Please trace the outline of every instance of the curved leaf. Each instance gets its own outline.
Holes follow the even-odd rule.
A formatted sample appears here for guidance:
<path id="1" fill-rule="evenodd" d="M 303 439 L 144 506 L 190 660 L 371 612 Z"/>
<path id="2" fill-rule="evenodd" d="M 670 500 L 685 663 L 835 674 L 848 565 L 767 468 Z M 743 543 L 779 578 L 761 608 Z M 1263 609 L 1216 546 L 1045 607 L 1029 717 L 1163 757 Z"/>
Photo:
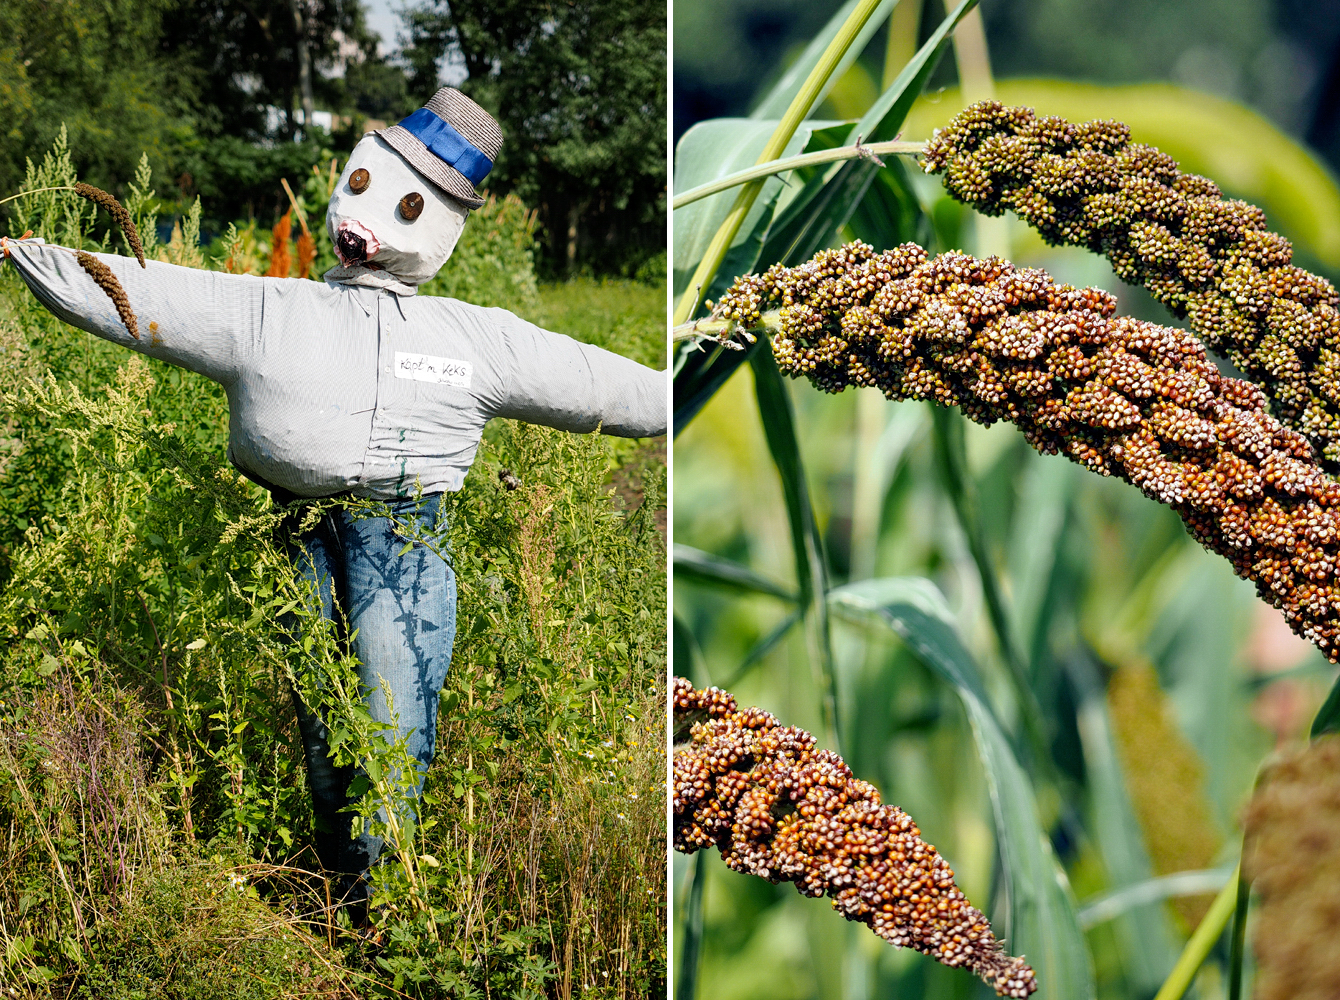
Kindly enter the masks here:
<path id="1" fill-rule="evenodd" d="M 825 693 L 825 718 L 834 741 L 840 739 L 836 682 L 832 659 L 827 601 L 827 575 L 822 543 L 815 520 L 795 431 L 794 414 L 787 388 L 778 370 L 770 349 L 759 349 L 751 354 L 757 401 L 768 446 L 780 477 L 789 517 L 797 577 L 805 613 L 810 660 L 821 671 L 821 688 Z"/>
<path id="2" fill-rule="evenodd" d="M 1234 873 L 1234 869 L 1230 867 L 1179 872 L 1154 878 L 1150 878 L 1086 900 L 1078 910 L 1079 923 L 1086 929 L 1140 907 L 1174 897 L 1200 895 L 1221 890 Z"/>
<path id="3" fill-rule="evenodd" d="M 1036 1000 L 1082 1000 L 1096 996 L 1093 972 L 1069 885 L 1038 819 L 1033 792 L 987 699 L 978 666 L 959 638 L 942 594 L 929 581 L 918 578 L 887 578 L 846 585 L 830 592 L 829 599 L 836 614 L 859 623 L 877 622 L 894 631 L 926 665 L 954 688 L 967 711 L 987 779 L 999 847 L 1005 869 L 1010 925 L 1005 934 L 1010 952 L 1025 955 L 1036 971 L 1039 987 Z"/>
<path id="4" fill-rule="evenodd" d="M 1062 81 L 1015 79 L 996 82 L 996 98 L 1005 104 L 1033 106 L 1039 113 L 1059 115 L 1073 121 L 1112 117 L 1129 124 L 1134 140 L 1154 145 L 1178 160 L 1184 170 L 1209 176 L 1229 193 L 1265 208 L 1272 225 L 1327 267 L 1340 268 L 1340 191 L 1335 178 L 1317 157 L 1257 113 L 1235 102 L 1168 84 L 1110 86 Z M 965 105 L 958 90 L 949 90 L 918 102 L 907 117 L 908 138 L 927 138 Z"/>
<path id="5" fill-rule="evenodd" d="M 746 566 L 690 546 L 676 543 L 673 547 L 673 565 L 675 574 L 686 578 L 739 590 L 773 596 L 792 603 L 798 600 L 797 594 L 785 587 L 761 576 Z"/>
<path id="6" fill-rule="evenodd" d="M 794 197 L 790 210 L 780 212 L 759 258 L 766 266 L 779 261 L 794 265 L 830 243 L 862 206 L 859 235 L 871 240 L 876 247 L 890 245 L 910 237 L 904 217 L 905 202 L 897 177 L 871 160 L 851 160 L 814 171 L 804 182 L 804 188 Z M 966 14 L 976 6 L 977 0 L 965 0 L 945 19 L 858 123 L 846 126 L 839 141 L 846 142 L 848 137 L 858 136 L 865 142 L 896 139 L 911 108 L 948 47 L 952 31 Z M 816 145 L 822 141 L 833 145 L 833 137 L 815 136 Z M 895 163 L 891 167 L 901 175 L 901 166 Z"/>
<path id="7" fill-rule="evenodd" d="M 1310 734 L 1311 738 L 1316 738 L 1327 733 L 1340 731 L 1340 678 L 1338 678 L 1332 687 L 1325 701 L 1315 717 L 1311 727 Z"/>
<path id="8" fill-rule="evenodd" d="M 806 79 L 829 45 L 853 12 L 859 0 L 847 0 L 809 44 L 797 60 L 789 66 L 781 78 L 750 113 L 750 119 L 779 118 L 785 113 Z M 897 0 L 886 0 L 871 16 L 848 49 L 814 102 L 816 108 L 865 49 L 871 38 L 887 19 L 896 5 Z"/>

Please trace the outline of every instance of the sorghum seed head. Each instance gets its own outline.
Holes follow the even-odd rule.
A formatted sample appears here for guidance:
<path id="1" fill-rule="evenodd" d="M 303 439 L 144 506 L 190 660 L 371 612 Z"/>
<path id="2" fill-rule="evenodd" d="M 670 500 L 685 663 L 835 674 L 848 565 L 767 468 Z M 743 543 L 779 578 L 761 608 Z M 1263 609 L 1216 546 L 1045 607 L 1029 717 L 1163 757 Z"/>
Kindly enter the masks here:
<path id="1" fill-rule="evenodd" d="M 818 253 L 807 263 L 740 279 L 717 303 L 718 313 L 761 317 L 763 309 L 776 309 L 772 349 L 780 370 L 834 393 L 852 385 L 876 386 L 890 399 L 923 399 L 956 406 L 979 424 L 1005 420 L 1017 425 L 1035 450 L 1062 454 L 1100 474 L 1120 477 L 1178 512 L 1197 542 L 1229 559 L 1237 575 L 1254 581 L 1261 597 L 1283 611 L 1292 629 L 1318 646 L 1334 662 L 1340 662 L 1340 544 L 1340 484 L 1325 475 L 1304 435 L 1265 412 L 1263 392 L 1249 382 L 1223 377 L 1195 338 L 1185 331 L 1115 315 L 1115 299 L 1106 291 L 1055 284 L 1045 272 L 950 252 L 930 260 L 912 243 L 879 253 L 863 243 Z"/>
<path id="2" fill-rule="evenodd" d="M 855 778 L 838 755 L 819 748 L 809 732 L 781 725 L 773 715 L 755 708 L 740 709 L 732 696 L 714 687 L 698 691 L 684 678 L 674 677 L 672 695 L 675 729 L 691 740 L 674 752 L 673 774 L 674 846 L 685 854 L 715 845 L 729 868 L 777 883 L 790 881 L 806 896 L 827 895 L 846 918 L 864 923 L 887 942 L 921 952 L 950 967 L 966 967 L 1004 996 L 1022 999 L 1038 989 L 1034 972 L 1022 959 L 1006 955 L 983 913 L 971 906 L 956 885 L 950 867 L 902 809 L 882 804 L 874 786 Z"/>
<path id="3" fill-rule="evenodd" d="M 947 192 L 989 216 L 1011 209 L 1050 243 L 1079 245 L 1106 256 L 1124 282 L 1143 285 L 1178 317 L 1186 317 L 1205 346 L 1226 356 L 1245 375 L 1263 386 L 1276 418 L 1308 437 L 1329 472 L 1340 470 L 1340 297 L 1328 281 L 1292 265 L 1289 241 L 1267 230 L 1264 212 L 1245 202 L 1223 198 L 1217 186 L 1206 178 L 1180 172 L 1174 159 L 1149 146 L 1129 142 L 1129 128 L 1115 120 L 1072 124 L 987 100 L 963 110 L 929 142 L 921 166 L 930 173 L 943 173 Z"/>

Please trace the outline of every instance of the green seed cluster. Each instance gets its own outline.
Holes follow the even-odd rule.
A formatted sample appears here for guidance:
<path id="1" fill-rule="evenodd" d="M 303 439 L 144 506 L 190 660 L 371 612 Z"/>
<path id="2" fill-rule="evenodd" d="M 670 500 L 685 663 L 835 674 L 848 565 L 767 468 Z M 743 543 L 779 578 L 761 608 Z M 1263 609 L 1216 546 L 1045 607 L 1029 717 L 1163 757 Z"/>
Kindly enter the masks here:
<path id="1" fill-rule="evenodd" d="M 139 340 L 139 334 L 137 320 L 124 289 L 110 267 L 93 255 L 83 251 L 76 251 L 76 257 L 78 262 L 100 288 L 104 290 L 115 306 L 119 315 L 132 337 Z"/>
<path id="2" fill-rule="evenodd" d="M 75 184 L 74 189 L 77 194 L 93 202 L 108 211 L 124 235 L 128 245 L 142 268 L 146 267 L 143 247 L 135 225 L 129 213 L 113 195 L 99 188 L 81 182 Z"/>
<path id="3" fill-rule="evenodd" d="M 1291 243 L 1267 229 L 1264 212 L 1249 203 L 1223 198 L 1214 182 L 1180 171 L 1175 160 L 1154 147 L 1129 142 L 1129 128 L 1121 122 L 1101 120 L 1077 124 L 988 100 L 965 109 L 929 141 L 922 167 L 930 173 L 942 173 L 948 193 L 986 215 L 1012 210 L 1051 243 L 1079 245 L 1106 256 L 1121 280 L 1145 287 L 1178 318 L 1187 318 L 1203 342 L 1264 388 L 1277 418 L 1309 437 L 1329 472 L 1340 471 L 1340 299 L 1331 283 L 1292 264 Z"/>
<path id="4" fill-rule="evenodd" d="M 757 708 L 739 709 L 732 695 L 713 687 L 699 692 L 684 678 L 675 677 L 672 694 L 676 731 L 688 734 L 692 741 L 675 751 L 673 766 L 674 846 L 684 854 L 715 846 L 730 869 L 777 882 L 790 881 L 807 897 L 831 896 L 834 908 L 896 946 L 912 948 L 948 966 L 969 968 L 1003 996 L 1022 999 L 1038 989 L 1033 970 L 1022 959 L 1006 955 L 984 915 L 968 903 L 943 857 L 921 838 L 917 826 L 901 808 L 882 804 L 876 788 L 856 778 L 837 754 L 817 747 L 813 736 L 802 729 L 782 726 L 774 716 Z"/>
<path id="5" fill-rule="evenodd" d="M 889 399 L 918 399 L 959 406 L 969 418 L 987 425 L 1002 419 L 1017 425 L 1034 448 L 1046 454 L 1060 453 L 1100 474 L 1119 477 L 1177 511 L 1199 543 L 1230 560 L 1237 575 L 1254 581 L 1261 597 L 1283 611 L 1293 630 L 1314 643 L 1334 662 L 1340 662 L 1340 485 L 1323 473 L 1306 438 L 1265 412 L 1265 396 L 1251 383 L 1222 376 L 1196 339 L 1186 331 L 1114 315 L 1116 302 L 1108 292 L 1055 284 L 1043 270 L 1017 268 L 1005 261 L 947 252 L 931 260 L 913 243 L 880 253 L 858 243 L 821 253 L 803 265 L 740 278 L 718 303 L 713 314 L 745 327 L 774 328 L 772 346 L 780 371 L 834 393 L 852 385 L 878 387 Z"/>

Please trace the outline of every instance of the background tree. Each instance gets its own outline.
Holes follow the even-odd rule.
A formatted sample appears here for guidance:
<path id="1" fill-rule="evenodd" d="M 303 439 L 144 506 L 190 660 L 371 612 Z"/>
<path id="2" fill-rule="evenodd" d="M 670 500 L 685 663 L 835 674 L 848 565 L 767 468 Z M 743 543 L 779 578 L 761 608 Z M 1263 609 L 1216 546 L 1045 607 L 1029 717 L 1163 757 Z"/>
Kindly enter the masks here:
<path id="1" fill-rule="evenodd" d="M 461 88 L 499 119 L 507 140 L 489 183 L 499 192 L 512 191 L 538 209 L 550 268 L 564 272 L 578 265 L 604 270 L 661 252 L 665 239 L 665 4 L 656 0 L 579 0 L 561 5 L 528 0 L 452 0 L 422 0 L 404 14 L 411 42 L 404 55 L 410 70 L 410 93 L 423 100 L 439 86 L 441 67 L 453 60 L 463 64 L 468 76 Z"/>

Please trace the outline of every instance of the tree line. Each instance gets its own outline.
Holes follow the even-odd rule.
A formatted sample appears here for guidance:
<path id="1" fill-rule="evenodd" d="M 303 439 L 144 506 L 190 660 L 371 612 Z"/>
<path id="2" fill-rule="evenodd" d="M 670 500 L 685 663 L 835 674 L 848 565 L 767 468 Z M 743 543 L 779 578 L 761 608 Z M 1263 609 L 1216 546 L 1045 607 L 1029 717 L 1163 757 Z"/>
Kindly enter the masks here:
<path id="1" fill-rule="evenodd" d="M 507 141 L 487 184 L 495 194 L 514 192 L 539 212 L 542 268 L 552 275 L 583 268 L 603 273 L 633 269 L 665 248 L 666 12 L 664 0 L 570 0 L 561 4 L 530 0 L 418 0 L 405 8 L 399 47 L 382 56 L 360 0 L 5 0 L 0 15 L 0 196 L 17 191 L 28 158 L 37 159 L 65 122 L 81 177 L 122 194 L 142 151 L 147 151 L 157 176 L 173 177 L 173 190 L 158 193 L 182 205 L 201 197 L 205 231 L 219 231 L 231 220 L 253 216 L 265 223 L 285 207 L 279 177 L 296 178 L 352 148 L 369 120 L 393 122 L 421 105 L 453 71 L 467 74 L 460 87 L 499 119 Z M 304 127 L 318 108 L 338 114 L 333 131 Z"/>

